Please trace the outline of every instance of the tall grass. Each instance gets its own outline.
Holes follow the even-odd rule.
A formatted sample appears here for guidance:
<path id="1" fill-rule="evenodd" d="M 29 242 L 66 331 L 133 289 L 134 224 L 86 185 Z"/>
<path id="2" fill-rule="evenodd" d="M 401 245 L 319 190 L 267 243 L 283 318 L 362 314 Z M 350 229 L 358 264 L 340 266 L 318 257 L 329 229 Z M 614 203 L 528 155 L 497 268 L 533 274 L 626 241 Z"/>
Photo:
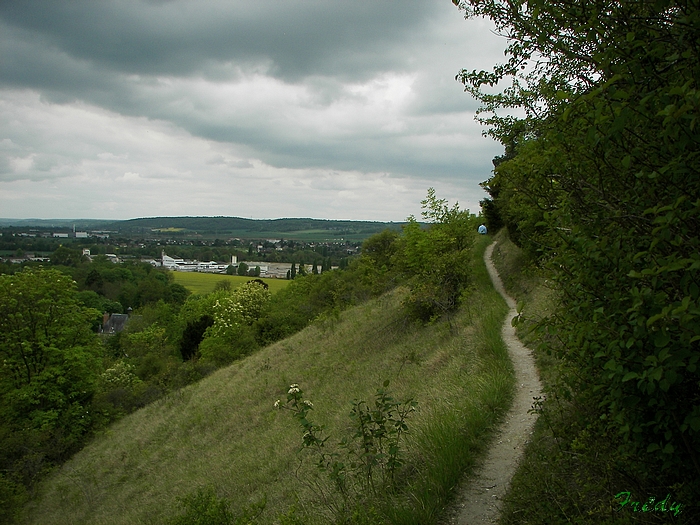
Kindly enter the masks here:
<path id="1" fill-rule="evenodd" d="M 348 414 L 353 399 L 371 399 L 386 378 L 396 399 L 412 397 L 420 404 L 409 425 L 400 491 L 380 503 L 379 513 L 394 523 L 427 525 L 436 521 L 460 478 L 470 469 L 488 444 L 489 432 L 508 408 L 513 390 L 512 369 L 499 333 L 507 308 L 490 284 L 481 258 L 487 239 L 480 238 L 474 254 L 475 286 L 464 308 L 448 322 L 420 326 L 407 322 L 401 306 L 406 291 L 400 289 L 340 314 L 340 318 L 318 322 L 292 337 L 279 342 L 121 420 L 46 480 L 24 514 L 24 524 L 163 524 L 177 512 L 177 499 L 209 486 L 238 509 L 265 498 L 267 503 L 260 523 L 277 523 L 282 514 L 303 516 L 305 523 L 322 523 L 333 516 L 318 494 L 332 494 L 332 484 L 298 453 L 302 441 L 297 423 L 287 414 L 274 409 L 273 401 L 284 396 L 291 382 L 300 384 L 314 405 L 313 421 L 325 425 L 333 443 L 350 433 Z"/>

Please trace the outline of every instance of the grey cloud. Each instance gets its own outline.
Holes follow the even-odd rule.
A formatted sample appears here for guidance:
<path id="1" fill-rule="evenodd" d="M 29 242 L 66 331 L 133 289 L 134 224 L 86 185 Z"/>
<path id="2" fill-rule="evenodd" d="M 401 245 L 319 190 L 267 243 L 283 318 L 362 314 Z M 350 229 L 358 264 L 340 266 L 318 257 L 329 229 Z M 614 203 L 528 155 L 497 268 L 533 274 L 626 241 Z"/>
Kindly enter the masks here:
<path id="1" fill-rule="evenodd" d="M 212 165 L 224 166 L 234 168 L 245 169 L 249 169 L 255 166 L 248 160 L 240 159 L 242 160 L 231 160 L 227 159 L 222 155 L 217 155 L 207 161 L 207 164 Z"/>
<path id="2" fill-rule="evenodd" d="M 33 169 L 42 172 L 46 172 L 50 171 L 54 168 L 58 167 L 61 163 L 62 158 L 58 155 L 52 154 L 46 154 L 42 153 L 37 155 L 33 159 Z"/>
<path id="3" fill-rule="evenodd" d="M 345 2 L 303 1 L 263 2 L 258 0 L 206 2 L 176 1 L 164 3 L 145 3 L 134 0 L 105 2 L 44 0 L 40 2 L 4 2 L 0 8 L 0 16 L 6 24 L 22 29 L 72 57 L 126 73 L 187 75 L 201 72 L 211 60 L 222 62 L 271 62 L 271 74 L 290 80 L 297 80 L 311 74 L 335 75 L 345 78 L 364 78 L 382 69 L 396 66 L 401 54 L 398 45 L 422 23 L 432 7 L 428 1 Z"/>
<path id="4" fill-rule="evenodd" d="M 142 164 L 163 165 L 167 177 L 179 167 L 167 153 L 134 155 L 133 144 L 125 137 L 113 137 L 107 121 L 119 123 L 133 116 L 147 129 L 154 122 L 166 123 L 162 134 L 184 140 L 203 138 L 223 147 L 210 150 L 226 152 L 219 158 L 198 157 L 198 163 L 211 164 L 213 172 L 231 176 L 243 168 L 257 174 L 261 166 L 334 172 L 382 173 L 391 178 L 410 177 L 413 181 L 440 180 L 474 185 L 489 176 L 492 158 L 501 149 L 479 137 L 470 116 L 477 107 L 453 78 L 460 68 L 482 67 L 478 56 L 495 52 L 481 39 L 469 35 L 460 14 L 448 0 L 285 0 L 274 2 L 255 0 L 150 0 L 45 0 L 21 2 L 0 2 L 0 105 L 3 92 L 38 92 L 42 101 L 80 108 L 86 133 L 62 138 L 60 116 L 53 119 L 54 132 L 41 122 L 40 110 L 32 106 L 31 117 L 13 115 L 18 124 L 0 136 L 17 142 L 12 152 L 0 144 L 0 170 L 5 178 L 35 180 L 66 175 L 89 158 L 102 164 L 89 164 L 84 177 L 99 177 L 109 167 L 111 173 L 140 173 L 143 180 L 150 178 Z M 400 79 L 411 92 L 407 95 L 362 90 L 388 77 Z M 14 159 L 28 159 L 32 155 L 32 170 L 18 169 Z M 331 175 L 315 182 L 330 189 L 337 187 Z M 124 158 L 99 157 L 109 150 Z M 87 118 L 90 112 L 104 116 L 106 120 Z M 386 96 L 388 101 L 375 101 L 371 96 Z"/>

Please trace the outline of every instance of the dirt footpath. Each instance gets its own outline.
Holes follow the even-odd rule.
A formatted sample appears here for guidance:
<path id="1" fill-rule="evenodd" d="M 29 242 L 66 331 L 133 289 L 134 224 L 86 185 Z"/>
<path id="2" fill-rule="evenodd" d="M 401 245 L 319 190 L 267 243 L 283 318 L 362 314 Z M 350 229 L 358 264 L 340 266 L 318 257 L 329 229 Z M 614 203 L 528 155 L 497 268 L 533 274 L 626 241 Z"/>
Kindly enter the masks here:
<path id="1" fill-rule="evenodd" d="M 473 476 L 466 480 L 453 505 L 446 512 L 443 523 L 451 525 L 468 525 L 498 522 L 501 501 L 505 494 L 532 432 L 536 416 L 527 412 L 533 404 L 533 398 L 541 394 L 541 385 L 531 352 L 517 339 L 510 320 L 517 314 L 515 301 L 507 295 L 491 259 L 495 242 L 487 247 L 484 258 L 489 273 L 495 288 L 505 299 L 510 309 L 502 327 L 502 337 L 508 348 L 515 370 L 517 388 L 514 402 L 503 423 L 497 432 L 488 454 Z"/>

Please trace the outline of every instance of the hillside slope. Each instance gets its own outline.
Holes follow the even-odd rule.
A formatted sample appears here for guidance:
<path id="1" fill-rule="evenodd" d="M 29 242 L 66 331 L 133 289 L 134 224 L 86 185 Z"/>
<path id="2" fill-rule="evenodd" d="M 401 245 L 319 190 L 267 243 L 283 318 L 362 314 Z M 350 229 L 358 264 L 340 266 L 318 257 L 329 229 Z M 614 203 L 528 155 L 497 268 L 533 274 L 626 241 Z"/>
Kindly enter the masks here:
<path id="1" fill-rule="evenodd" d="M 322 518 L 323 511 L 308 480 L 315 478 L 313 466 L 299 461 L 300 427 L 287 413 L 273 409 L 274 400 L 284 397 L 291 383 L 300 383 L 307 397 L 314 402 L 313 420 L 326 425 L 334 442 L 348 433 L 348 413 L 353 398 L 370 399 L 385 380 L 391 380 L 390 389 L 397 398 L 413 397 L 420 405 L 409 425 L 411 430 L 407 444 L 406 498 L 397 502 L 395 512 L 406 511 L 402 522 L 434 523 L 462 473 L 473 465 L 476 456 L 488 443 L 485 437 L 507 407 L 513 392 L 512 368 L 500 336 L 500 325 L 508 308 L 491 286 L 481 258 L 487 239 L 481 239 L 474 255 L 475 287 L 468 304 L 450 321 L 422 327 L 406 323 L 401 307 L 402 289 L 341 314 L 339 319 L 320 320 L 297 335 L 273 345 L 123 419 L 50 477 L 26 510 L 24 523 L 50 524 L 117 524 L 162 523 L 178 512 L 177 499 L 209 485 L 238 508 L 266 497 L 267 504 L 260 523 L 273 523 L 296 502 L 310 515 Z"/>

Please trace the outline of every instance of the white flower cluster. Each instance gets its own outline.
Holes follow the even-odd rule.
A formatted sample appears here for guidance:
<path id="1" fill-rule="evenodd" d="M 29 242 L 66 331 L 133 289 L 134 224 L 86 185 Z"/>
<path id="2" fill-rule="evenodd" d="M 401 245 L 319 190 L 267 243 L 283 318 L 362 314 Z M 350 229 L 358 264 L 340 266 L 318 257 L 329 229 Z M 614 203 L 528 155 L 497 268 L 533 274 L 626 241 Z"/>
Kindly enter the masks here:
<path id="1" fill-rule="evenodd" d="M 104 371 L 101 376 L 102 381 L 110 388 L 130 388 L 142 381 L 135 375 L 133 371 L 136 368 L 132 365 L 120 361 Z"/>
<path id="2" fill-rule="evenodd" d="M 265 305 L 269 301 L 270 295 L 269 291 L 259 284 L 249 283 L 217 299 L 213 306 L 214 320 L 212 331 L 214 336 L 225 337 L 234 335 L 241 325 L 249 325 L 259 318 Z"/>
<path id="3" fill-rule="evenodd" d="M 217 300 L 213 306 L 213 310 L 215 323 L 213 329 L 214 335 L 219 336 L 225 336 L 234 333 L 238 327 L 242 324 L 243 318 L 243 307 L 235 301 L 233 297 L 229 296 Z"/>

